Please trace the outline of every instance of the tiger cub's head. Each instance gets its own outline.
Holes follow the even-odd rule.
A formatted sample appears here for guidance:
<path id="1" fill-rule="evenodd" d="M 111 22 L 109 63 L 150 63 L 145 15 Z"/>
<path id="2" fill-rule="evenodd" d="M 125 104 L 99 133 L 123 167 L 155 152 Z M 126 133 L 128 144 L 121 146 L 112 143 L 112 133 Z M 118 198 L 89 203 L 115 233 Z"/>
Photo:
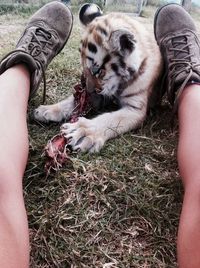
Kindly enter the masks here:
<path id="1" fill-rule="evenodd" d="M 79 15 L 80 22 L 85 26 L 85 30 L 81 42 L 80 50 L 81 54 L 81 61 L 86 79 L 87 89 L 89 91 L 95 91 L 103 95 L 110 96 L 117 95 L 123 88 L 127 87 L 130 82 L 138 71 L 140 64 L 138 60 L 140 56 L 136 49 L 137 43 L 133 34 L 130 30 L 130 26 L 124 19 L 122 15 L 116 13 L 112 13 L 107 15 L 103 15 L 101 10 L 96 4 L 84 4 L 80 10 Z"/>

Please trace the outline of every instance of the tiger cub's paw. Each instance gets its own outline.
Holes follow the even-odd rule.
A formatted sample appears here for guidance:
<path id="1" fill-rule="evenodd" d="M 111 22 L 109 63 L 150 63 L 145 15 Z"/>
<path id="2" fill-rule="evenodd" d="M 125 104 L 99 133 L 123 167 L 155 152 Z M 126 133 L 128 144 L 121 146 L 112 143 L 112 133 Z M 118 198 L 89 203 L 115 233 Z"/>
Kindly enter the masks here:
<path id="1" fill-rule="evenodd" d="M 41 105 L 36 109 L 34 111 L 34 118 L 39 121 L 42 122 L 60 122 L 62 119 L 62 114 L 57 104 L 52 104 L 54 105 Z"/>
<path id="2" fill-rule="evenodd" d="M 73 123 L 66 123 L 61 126 L 61 131 L 64 135 L 69 141 L 69 145 L 71 146 L 74 151 L 89 152 L 93 153 L 94 152 L 99 152 L 100 150 L 103 146 L 105 142 L 103 139 L 102 134 L 97 129 L 97 128 L 93 122 L 94 121 L 81 117 L 77 122 Z"/>

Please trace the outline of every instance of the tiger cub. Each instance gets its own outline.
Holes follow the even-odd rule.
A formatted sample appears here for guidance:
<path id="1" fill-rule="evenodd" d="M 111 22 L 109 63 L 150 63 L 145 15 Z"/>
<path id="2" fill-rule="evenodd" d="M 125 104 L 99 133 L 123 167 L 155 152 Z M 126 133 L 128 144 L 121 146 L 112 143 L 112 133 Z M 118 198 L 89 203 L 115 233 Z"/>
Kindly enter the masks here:
<path id="1" fill-rule="evenodd" d="M 111 13 L 104 16 L 98 6 L 94 4 L 84 4 L 80 10 L 79 15 L 80 20 L 85 27 L 80 49 L 83 72 L 86 77 L 87 90 L 91 92 L 94 91 L 103 96 L 109 98 L 115 97 L 119 101 L 120 109 L 110 112 L 105 112 L 92 119 L 87 119 L 82 117 L 75 123 L 64 123 L 61 128 L 65 136 L 70 139 L 70 144 L 74 150 L 94 152 L 98 152 L 103 146 L 106 141 L 128 131 L 136 128 L 141 125 L 145 118 L 150 97 L 153 89 L 159 78 L 162 68 L 162 64 L 160 52 L 152 34 L 151 34 L 138 22 L 132 18 L 123 14 L 117 13 Z M 59 121 L 69 118 L 74 108 L 74 97 L 71 96 L 66 99 L 56 104 L 44 106 L 39 106 L 34 113 L 36 119 L 42 121 Z"/>

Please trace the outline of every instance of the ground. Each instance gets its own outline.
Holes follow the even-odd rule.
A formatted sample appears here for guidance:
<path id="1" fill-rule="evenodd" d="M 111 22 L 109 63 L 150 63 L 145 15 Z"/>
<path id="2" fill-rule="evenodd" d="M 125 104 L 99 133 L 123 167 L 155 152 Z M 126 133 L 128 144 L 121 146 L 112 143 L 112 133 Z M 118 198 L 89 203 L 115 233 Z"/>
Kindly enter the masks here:
<path id="1" fill-rule="evenodd" d="M 48 140 L 59 131 L 59 124 L 46 125 L 35 122 L 32 118 L 32 111 L 41 103 L 42 85 L 40 92 L 30 103 L 28 120 L 30 147 L 29 159 L 24 178 L 24 194 L 29 222 L 31 250 L 31 268 L 69 268 L 101 267 L 106 268 L 165 268 L 176 267 L 176 237 L 183 192 L 178 172 L 176 157 L 178 130 L 175 118 L 175 126 L 172 132 L 170 124 L 171 110 L 169 105 L 165 102 L 159 110 L 151 113 L 141 128 L 110 141 L 106 145 L 99 154 L 74 154 L 71 163 L 56 173 L 46 175 L 44 171 L 44 161 L 43 150 Z M 57 58 L 51 63 L 46 74 L 47 78 L 47 103 L 52 103 L 62 99 L 72 91 L 73 85 L 79 82 L 81 73 L 78 50 L 80 37 L 80 27 L 75 13 L 74 29 L 67 45 Z M 27 19 L 27 15 L 13 14 L 0 16 L 0 40 L 1 56 L 13 49 Z M 137 18 L 153 32 L 153 15 L 156 8 L 152 8 L 146 11 L 145 18 Z M 197 13 L 193 13 L 196 23 L 200 27 L 200 21 Z"/>

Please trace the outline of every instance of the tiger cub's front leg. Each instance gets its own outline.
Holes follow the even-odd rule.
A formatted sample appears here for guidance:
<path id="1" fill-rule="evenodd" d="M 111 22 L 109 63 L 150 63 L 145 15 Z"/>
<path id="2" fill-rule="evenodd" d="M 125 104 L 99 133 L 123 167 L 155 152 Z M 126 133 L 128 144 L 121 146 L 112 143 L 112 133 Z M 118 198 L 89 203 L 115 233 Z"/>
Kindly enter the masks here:
<path id="1" fill-rule="evenodd" d="M 82 117 L 75 123 L 66 123 L 62 125 L 61 130 L 64 135 L 69 139 L 69 143 L 72 147 L 73 150 L 77 150 L 83 152 L 98 152 L 103 146 L 106 141 L 128 131 L 137 127 L 143 122 L 146 112 L 146 108 L 139 109 L 135 107 L 124 107 L 119 110 L 114 112 L 109 113 L 105 113 L 95 118 L 90 120 Z"/>
<path id="2" fill-rule="evenodd" d="M 39 121 L 42 122 L 59 122 L 65 119 L 65 120 L 69 119 L 73 111 L 74 107 L 74 96 L 72 95 L 66 99 L 55 104 L 49 105 L 40 105 L 34 112 L 34 118 Z"/>

